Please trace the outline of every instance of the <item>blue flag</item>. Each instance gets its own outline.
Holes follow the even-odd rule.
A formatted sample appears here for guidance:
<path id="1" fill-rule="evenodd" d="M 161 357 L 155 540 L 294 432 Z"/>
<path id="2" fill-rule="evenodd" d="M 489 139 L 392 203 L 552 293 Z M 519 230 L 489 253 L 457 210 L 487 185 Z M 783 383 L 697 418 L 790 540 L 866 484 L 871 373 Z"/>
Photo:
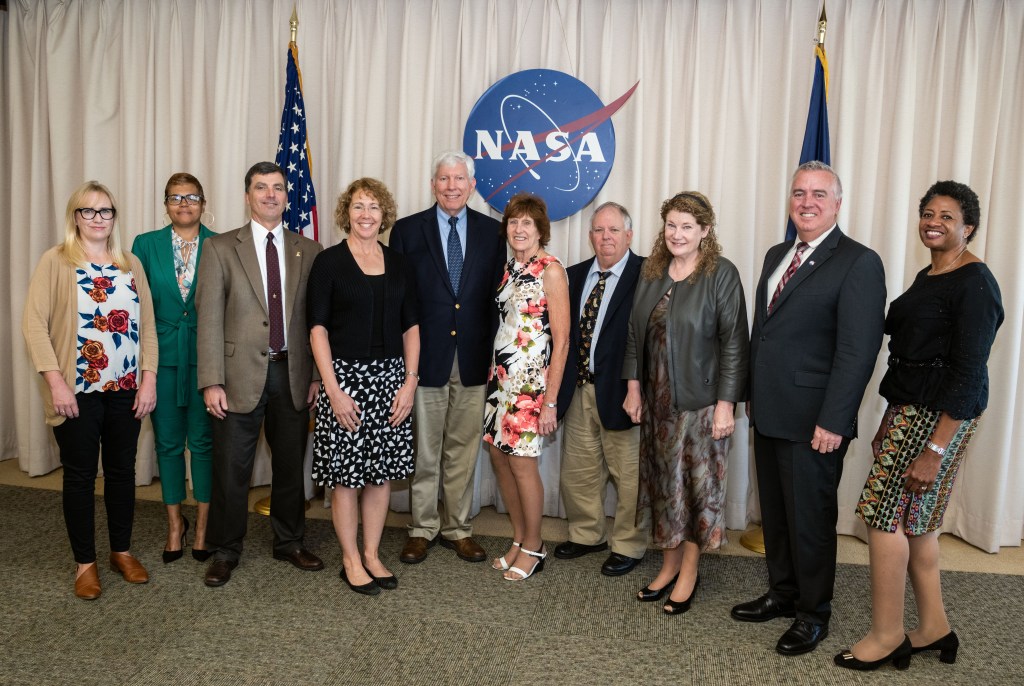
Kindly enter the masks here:
<path id="1" fill-rule="evenodd" d="M 816 48 L 814 76 L 806 125 L 799 163 L 803 163 L 816 160 L 831 165 L 827 102 L 828 83 L 829 79 L 827 59 L 823 45 L 819 44 Z M 796 228 L 790 218 L 786 231 L 786 240 L 793 240 L 796 235 Z"/>
<path id="2" fill-rule="evenodd" d="M 290 43 L 288 52 L 286 86 L 277 154 L 275 161 L 286 173 L 288 203 L 283 219 L 283 224 L 286 229 L 303 235 L 314 240 L 318 240 L 318 224 L 315 192 L 311 172 L 304 102 L 301 85 L 301 75 L 298 68 L 298 51 L 295 43 Z"/>

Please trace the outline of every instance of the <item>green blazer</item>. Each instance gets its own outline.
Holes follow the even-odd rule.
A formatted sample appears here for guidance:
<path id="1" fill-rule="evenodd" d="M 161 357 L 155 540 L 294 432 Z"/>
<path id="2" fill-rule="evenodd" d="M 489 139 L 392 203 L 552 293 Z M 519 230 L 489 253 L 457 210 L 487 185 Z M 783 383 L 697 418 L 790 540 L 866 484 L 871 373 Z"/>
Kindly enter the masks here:
<path id="1" fill-rule="evenodd" d="M 182 299 L 175 274 L 172 247 L 172 228 L 169 224 L 164 228 L 139 235 L 134 240 L 132 251 L 141 261 L 151 287 L 158 340 L 160 366 L 177 367 L 177 406 L 183 407 L 188 405 L 189 374 L 195 374 L 193 368 L 197 363 L 197 317 L 195 303 L 196 282 L 198 278 L 198 264 L 203 248 L 204 240 L 217 234 L 203 225 L 200 226 L 197 259 L 196 278 L 186 299 Z"/>

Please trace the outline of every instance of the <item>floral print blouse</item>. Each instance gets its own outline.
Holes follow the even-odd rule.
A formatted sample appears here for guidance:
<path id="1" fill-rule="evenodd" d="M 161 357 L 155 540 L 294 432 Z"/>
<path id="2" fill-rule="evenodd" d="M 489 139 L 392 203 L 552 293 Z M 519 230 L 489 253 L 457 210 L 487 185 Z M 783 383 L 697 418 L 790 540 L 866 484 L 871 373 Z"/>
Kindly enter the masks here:
<path id="1" fill-rule="evenodd" d="M 77 335 L 78 349 L 75 392 L 89 392 L 131 390 L 137 389 L 139 327 L 139 298 L 133 274 L 121 272 L 116 264 L 90 264 L 85 268 L 77 268 L 79 326 Z"/>

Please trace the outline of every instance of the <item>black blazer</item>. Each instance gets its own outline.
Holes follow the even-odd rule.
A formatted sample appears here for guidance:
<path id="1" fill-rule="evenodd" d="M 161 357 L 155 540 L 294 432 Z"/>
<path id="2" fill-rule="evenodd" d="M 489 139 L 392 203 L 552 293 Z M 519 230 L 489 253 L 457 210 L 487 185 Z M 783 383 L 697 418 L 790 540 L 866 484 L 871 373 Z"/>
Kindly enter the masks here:
<path id="1" fill-rule="evenodd" d="M 750 349 L 751 422 L 762 435 L 799 442 L 810 442 L 815 426 L 849 438 L 856 437 L 857 414 L 864 391 L 874 369 L 883 334 L 886 292 L 882 262 L 875 252 L 844 235 L 838 227 L 815 250 L 787 284 L 770 315 L 766 313 L 768 298 L 766 283 L 792 245 L 792 241 L 773 246 L 766 255 L 756 293 Z"/>
<path id="2" fill-rule="evenodd" d="M 389 246 L 404 256 L 415 272 L 421 348 L 419 373 L 421 386 L 440 387 L 448 383 L 457 349 L 461 382 L 467 387 L 486 383 L 497 325 L 496 288 L 504 269 L 506 250 L 498 221 L 467 207 L 467 240 L 459 297 L 455 296 L 451 286 L 439 232 L 436 204 L 425 211 L 400 219 L 391 230 Z"/>
<path id="3" fill-rule="evenodd" d="M 622 408 L 627 391 L 627 382 L 621 378 L 622 365 L 632 304 L 643 258 L 630 251 L 628 260 L 607 307 L 594 353 L 595 391 L 601 423 L 607 430 L 624 430 L 635 426 Z M 571 329 L 566 366 L 558 396 L 558 419 L 563 418 L 575 393 L 579 362 L 578 352 L 580 337 L 580 305 L 587 275 L 596 257 L 568 268 Z"/>

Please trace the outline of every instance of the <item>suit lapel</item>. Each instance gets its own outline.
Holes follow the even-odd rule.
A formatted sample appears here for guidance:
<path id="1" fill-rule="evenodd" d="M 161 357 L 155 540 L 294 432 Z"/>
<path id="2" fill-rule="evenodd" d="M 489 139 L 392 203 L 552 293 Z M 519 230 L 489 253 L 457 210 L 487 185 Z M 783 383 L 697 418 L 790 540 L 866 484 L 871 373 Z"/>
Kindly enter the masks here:
<path id="1" fill-rule="evenodd" d="M 580 304 L 588 275 L 596 258 L 592 258 L 588 260 L 576 271 L 577 277 L 570 285 L 570 320 L 574 329 L 578 329 L 581 312 Z"/>
<path id="2" fill-rule="evenodd" d="M 235 248 L 237 256 L 255 294 L 265 313 L 269 317 L 269 312 L 263 280 L 257 256 L 251 224 L 247 224 L 240 228 L 236 238 L 238 242 Z"/>
<path id="3" fill-rule="evenodd" d="M 814 273 L 830 258 L 842 235 L 840 230 L 837 226 L 823 243 L 817 246 L 813 252 L 801 265 L 782 290 L 770 316 L 779 310 L 798 287 Z"/>
<path id="4" fill-rule="evenodd" d="M 612 296 L 605 313 L 605 321 L 608 321 L 613 314 L 627 299 L 627 292 L 628 288 L 624 285 L 634 279 L 639 270 L 639 265 L 638 261 L 633 259 L 633 253 L 629 251 L 630 258 L 624 267 Z"/>
<path id="5" fill-rule="evenodd" d="M 284 243 L 286 251 L 285 257 L 286 271 L 284 288 L 285 310 L 290 321 L 294 311 L 294 305 L 298 294 L 301 277 L 303 260 L 303 252 L 300 237 L 297 233 L 285 230 Z"/>
<path id="6" fill-rule="evenodd" d="M 180 293 L 175 271 L 173 251 L 173 230 L 169 225 L 157 235 L 153 245 L 156 253 L 154 256 L 156 269 L 159 278 L 165 281 L 169 287 L 173 288 L 174 292 Z"/>
<path id="7" fill-rule="evenodd" d="M 440 237 L 437 219 L 437 205 L 435 204 L 432 208 L 426 211 L 421 227 L 427 247 L 441 280 L 454 297 L 454 290 L 452 289 Z M 467 246 L 465 251 L 467 258 L 473 254 L 470 244 L 475 244 L 472 229 L 469 223 L 469 217 L 467 213 Z M 464 262 L 462 279 L 465 279 L 465 274 L 467 267 L 467 261 Z"/>

